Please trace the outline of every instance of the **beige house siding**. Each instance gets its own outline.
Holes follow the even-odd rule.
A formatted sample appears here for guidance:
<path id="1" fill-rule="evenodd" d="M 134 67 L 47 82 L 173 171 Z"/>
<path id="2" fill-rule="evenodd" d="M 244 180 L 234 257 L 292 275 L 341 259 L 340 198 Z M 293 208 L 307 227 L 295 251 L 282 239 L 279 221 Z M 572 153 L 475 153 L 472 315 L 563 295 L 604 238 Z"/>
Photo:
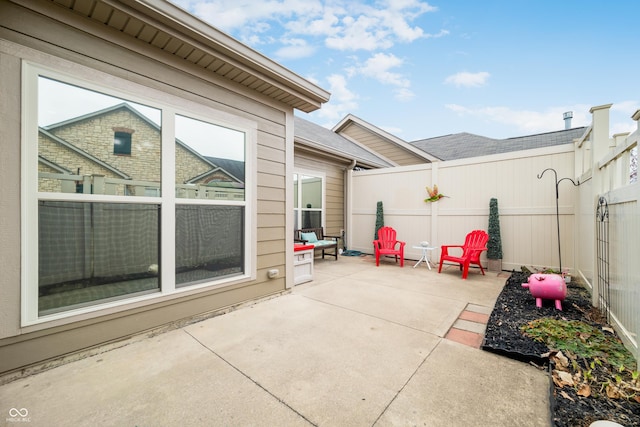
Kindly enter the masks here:
<path id="1" fill-rule="evenodd" d="M 421 158 L 410 152 L 380 137 L 357 125 L 352 123 L 347 126 L 338 133 L 353 140 L 363 145 L 377 154 L 394 162 L 400 166 L 423 164 L 426 162 L 424 158 Z"/>
<path id="2" fill-rule="evenodd" d="M 0 4 L 0 98 L 1 135 L 4 155 L 1 160 L 0 179 L 5 183 L 0 190 L 0 203 L 3 213 L 0 235 L 4 244 L 0 250 L 0 259 L 4 269 L 0 279 L 3 297 L 0 301 L 0 374 L 123 338 L 186 319 L 207 315 L 237 304 L 285 291 L 286 286 L 286 248 L 290 241 L 290 234 L 285 231 L 286 160 L 294 145 L 286 143 L 286 123 L 293 110 L 290 106 L 258 94 L 239 84 L 235 84 L 207 72 L 201 67 L 160 51 L 157 47 L 141 43 L 98 22 L 89 20 L 69 11 L 60 11 L 64 24 L 41 13 L 36 13 L 7 1 Z M 114 81 L 127 81 L 166 93 L 168 97 L 197 103 L 227 115 L 256 123 L 257 229 L 253 231 L 257 239 L 256 280 L 162 298 L 152 303 L 135 303 L 123 310 L 109 310 L 75 319 L 22 328 L 20 320 L 21 276 L 19 251 L 14 249 L 21 247 L 20 171 L 21 136 L 21 63 L 22 59 L 73 74 L 76 69 L 93 70 L 98 80 L 112 75 Z M 341 225 L 338 205 L 340 173 L 327 165 L 331 182 L 331 231 L 336 231 Z M 276 279 L 267 279 L 269 269 L 279 269 L 281 273 Z M 108 77 L 101 84 L 110 84 Z"/>

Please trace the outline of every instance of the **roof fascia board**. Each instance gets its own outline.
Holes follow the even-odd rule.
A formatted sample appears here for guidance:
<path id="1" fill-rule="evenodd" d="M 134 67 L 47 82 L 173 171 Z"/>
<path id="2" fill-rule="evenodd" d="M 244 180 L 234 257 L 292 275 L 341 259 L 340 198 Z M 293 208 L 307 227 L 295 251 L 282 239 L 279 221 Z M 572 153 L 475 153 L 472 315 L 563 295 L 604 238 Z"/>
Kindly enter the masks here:
<path id="1" fill-rule="evenodd" d="M 38 162 L 43 164 L 61 173 L 70 175 L 73 173 L 68 169 L 63 167 L 51 161 L 40 155 L 38 155 Z"/>

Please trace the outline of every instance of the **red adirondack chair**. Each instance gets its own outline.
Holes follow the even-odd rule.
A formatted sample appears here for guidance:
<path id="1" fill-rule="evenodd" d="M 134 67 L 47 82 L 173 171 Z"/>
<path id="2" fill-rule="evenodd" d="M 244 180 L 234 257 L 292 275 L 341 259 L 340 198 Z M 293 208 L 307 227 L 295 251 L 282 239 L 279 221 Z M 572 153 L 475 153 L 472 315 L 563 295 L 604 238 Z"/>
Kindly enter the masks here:
<path id="1" fill-rule="evenodd" d="M 404 247 L 406 242 L 396 240 L 396 232 L 393 228 L 384 226 L 378 230 L 378 239 L 373 241 L 375 252 L 376 262 L 376 266 L 379 266 L 379 260 L 381 255 L 395 255 L 396 264 L 398 260 L 398 255 L 400 258 L 400 266 L 404 267 Z"/>
<path id="2" fill-rule="evenodd" d="M 482 266 L 480 263 L 480 256 L 483 251 L 487 250 L 486 244 L 487 244 L 489 237 L 485 231 L 481 230 L 475 230 L 467 234 L 464 245 L 453 245 L 441 246 L 441 253 L 439 269 L 440 274 L 442 267 L 444 261 L 449 261 L 461 264 L 460 265 L 460 269 L 462 272 L 462 279 L 466 279 L 468 274 L 469 265 L 474 264 L 479 266 L 483 275 L 485 274 Z M 462 248 L 462 255 L 458 256 L 449 255 L 449 248 Z"/>

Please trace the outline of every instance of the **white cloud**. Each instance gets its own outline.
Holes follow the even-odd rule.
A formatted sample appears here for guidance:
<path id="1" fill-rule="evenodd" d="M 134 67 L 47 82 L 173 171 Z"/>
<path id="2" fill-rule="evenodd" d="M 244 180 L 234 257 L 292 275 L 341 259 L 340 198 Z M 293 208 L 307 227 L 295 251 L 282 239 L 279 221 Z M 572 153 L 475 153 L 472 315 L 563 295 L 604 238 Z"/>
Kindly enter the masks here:
<path id="1" fill-rule="evenodd" d="M 628 100 L 615 103 L 611 106 L 611 113 L 610 126 L 612 135 L 617 134 L 634 132 L 638 127 L 637 123 L 630 118 L 640 107 L 640 102 Z"/>
<path id="2" fill-rule="evenodd" d="M 317 15 L 300 16 L 299 19 L 286 22 L 284 25 L 287 30 L 295 34 L 301 34 L 313 36 L 332 36 L 337 34 L 340 30 L 339 24 L 340 20 L 339 16 L 345 14 L 344 10 L 340 8 L 326 7 L 321 15 L 315 16 Z"/>
<path id="3" fill-rule="evenodd" d="M 400 73 L 390 71 L 391 69 L 401 67 L 404 61 L 392 54 L 378 53 L 365 60 L 365 64 L 348 67 L 346 70 L 348 76 L 353 77 L 359 75 L 373 79 L 383 84 L 398 87 L 394 92 L 394 98 L 399 101 L 408 101 L 416 95 L 410 90 L 411 82 Z"/>
<path id="4" fill-rule="evenodd" d="M 375 16 L 379 19 L 381 24 L 388 27 L 391 33 L 395 35 L 400 40 L 406 42 L 410 42 L 427 36 L 421 27 L 413 27 L 408 23 L 423 14 L 429 12 L 434 12 L 438 9 L 426 3 L 415 0 L 388 0 L 388 7 L 377 8 L 370 11 L 371 15 Z"/>
<path id="5" fill-rule="evenodd" d="M 640 107 L 640 102 L 638 101 L 626 100 L 628 101 L 623 101 L 615 103 L 611 106 L 611 111 L 618 112 L 622 114 L 628 114 L 629 119 Z"/>
<path id="6" fill-rule="evenodd" d="M 550 107 L 543 111 L 523 110 L 517 110 L 506 107 L 490 107 L 470 108 L 455 104 L 446 104 L 445 108 L 454 112 L 461 116 L 473 116 L 481 119 L 514 127 L 524 134 L 533 134 L 560 130 L 564 129 L 563 113 L 569 111 L 573 111 L 572 127 L 590 126 L 591 118 L 589 113 L 590 106 L 578 104 L 570 106 Z"/>
<path id="7" fill-rule="evenodd" d="M 398 73 L 390 71 L 393 68 L 397 68 L 402 66 L 404 61 L 392 54 L 378 53 L 367 59 L 363 65 L 357 65 L 347 68 L 347 72 L 350 77 L 360 75 L 368 77 L 378 81 L 381 83 L 407 89 L 406 91 L 402 92 L 405 96 L 409 93 L 408 89 L 411 85 L 410 81 Z"/>
<path id="8" fill-rule="evenodd" d="M 349 113 L 357 109 L 358 105 L 357 100 L 357 95 L 349 89 L 347 87 L 347 80 L 343 75 L 337 74 L 333 74 L 327 77 L 330 88 L 331 97 L 329 102 L 323 105 L 322 109 L 317 112 L 318 116 L 322 117 L 334 122 L 334 123 Z"/>
<path id="9" fill-rule="evenodd" d="M 410 83 L 408 79 L 402 77 L 401 74 L 389 71 L 390 69 L 399 67 L 404 63 L 401 59 L 392 54 L 377 53 L 366 61 L 363 67 L 359 68 L 359 73 L 377 80 L 383 83 L 406 88 L 410 86 Z"/>
<path id="10" fill-rule="evenodd" d="M 595 105 L 578 104 L 550 107 L 541 111 L 512 109 L 507 107 L 487 107 L 471 108 L 455 104 L 447 104 L 445 108 L 463 117 L 475 117 L 488 121 L 512 127 L 523 135 L 555 131 L 564 129 L 563 112 L 573 111 L 573 117 L 571 123 L 572 128 L 591 125 L 592 117 L 589 111 Z M 609 136 L 621 133 L 631 133 L 637 129 L 637 123 L 631 119 L 631 115 L 640 108 L 640 102 L 634 101 L 621 101 L 612 105 L 610 109 L 610 123 Z M 516 132 L 513 136 L 520 136 Z M 490 137 L 493 135 L 484 135 Z"/>
<path id="11" fill-rule="evenodd" d="M 474 73 L 464 72 L 460 72 L 453 75 L 449 76 L 445 79 L 445 84 L 452 84 L 458 87 L 479 87 L 485 85 L 490 75 L 488 72 L 480 72 Z"/>
<path id="12" fill-rule="evenodd" d="M 295 38 L 293 39 L 288 39 L 283 42 L 288 45 L 278 49 L 275 53 L 275 57 L 282 59 L 295 59 L 312 56 L 315 51 L 315 48 L 309 45 L 304 39 Z"/>
<path id="13" fill-rule="evenodd" d="M 388 29 L 380 25 L 378 20 L 368 16 L 361 16 L 354 18 L 351 16 L 347 16 L 342 19 L 340 31 L 335 35 L 326 38 L 325 43 L 328 48 L 339 50 L 366 50 L 370 51 L 380 49 L 386 49 L 393 46 L 393 42 L 388 35 Z"/>
<path id="14" fill-rule="evenodd" d="M 415 93 L 414 93 L 410 90 L 407 88 L 400 88 L 395 91 L 395 99 L 402 102 L 406 102 L 414 98 L 415 97 Z"/>
<path id="15" fill-rule="evenodd" d="M 411 24 L 415 19 L 426 13 L 433 12 L 438 9 L 421 0 L 389 0 L 377 3 L 375 7 L 368 5 L 365 1 L 343 0 L 325 1 L 315 0 L 171 0 L 175 3 L 216 27 L 234 34 L 242 40 L 264 43 L 262 37 L 256 37 L 256 33 L 264 35 L 268 31 L 280 33 L 270 37 L 275 40 L 293 35 L 317 37 L 325 37 L 324 43 L 328 48 L 340 50 L 371 50 L 386 49 L 398 42 L 412 42 L 418 39 L 436 37 L 448 34 L 445 30 L 435 34 L 427 34 L 422 28 Z M 280 32 L 284 29 L 289 35 Z"/>
<path id="16" fill-rule="evenodd" d="M 447 30 L 442 30 L 437 33 L 433 34 L 425 34 L 425 38 L 440 38 L 450 34 L 451 33 Z"/>

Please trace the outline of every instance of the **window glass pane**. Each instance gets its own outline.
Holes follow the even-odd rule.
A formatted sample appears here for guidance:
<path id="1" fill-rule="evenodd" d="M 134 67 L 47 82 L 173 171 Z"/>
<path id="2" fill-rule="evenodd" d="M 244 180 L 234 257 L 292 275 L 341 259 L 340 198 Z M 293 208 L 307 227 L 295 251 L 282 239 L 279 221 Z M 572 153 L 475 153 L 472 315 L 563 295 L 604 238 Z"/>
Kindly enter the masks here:
<path id="1" fill-rule="evenodd" d="M 46 78 L 38 77 L 38 191 L 46 192 L 143 196 L 160 192 L 161 159 L 161 111 L 123 99 Z"/>
<path id="2" fill-rule="evenodd" d="M 322 228 L 322 216 L 321 218 L 322 212 L 320 211 L 316 211 L 302 210 L 302 228 Z"/>
<path id="3" fill-rule="evenodd" d="M 240 274 L 244 272 L 244 206 L 226 206 L 178 205 L 176 209 L 176 287 L 183 286 L 222 277 Z"/>
<path id="4" fill-rule="evenodd" d="M 318 177 L 308 176 L 301 176 L 302 194 L 302 208 L 307 208 L 322 209 L 322 178 Z"/>
<path id="5" fill-rule="evenodd" d="M 245 133 L 180 115 L 176 115 L 176 197 L 183 198 L 196 198 L 214 200 L 227 200 L 244 201 L 245 167 Z"/>
<path id="6" fill-rule="evenodd" d="M 115 132 L 114 139 L 114 154 L 131 155 L 131 143 L 132 137 L 131 133 L 125 132 Z"/>
<path id="7" fill-rule="evenodd" d="M 39 294 L 38 307 L 39 315 L 43 315 L 122 298 L 136 294 L 142 294 L 159 291 L 159 229 L 160 205 L 40 201 L 38 213 L 39 223 Z"/>

